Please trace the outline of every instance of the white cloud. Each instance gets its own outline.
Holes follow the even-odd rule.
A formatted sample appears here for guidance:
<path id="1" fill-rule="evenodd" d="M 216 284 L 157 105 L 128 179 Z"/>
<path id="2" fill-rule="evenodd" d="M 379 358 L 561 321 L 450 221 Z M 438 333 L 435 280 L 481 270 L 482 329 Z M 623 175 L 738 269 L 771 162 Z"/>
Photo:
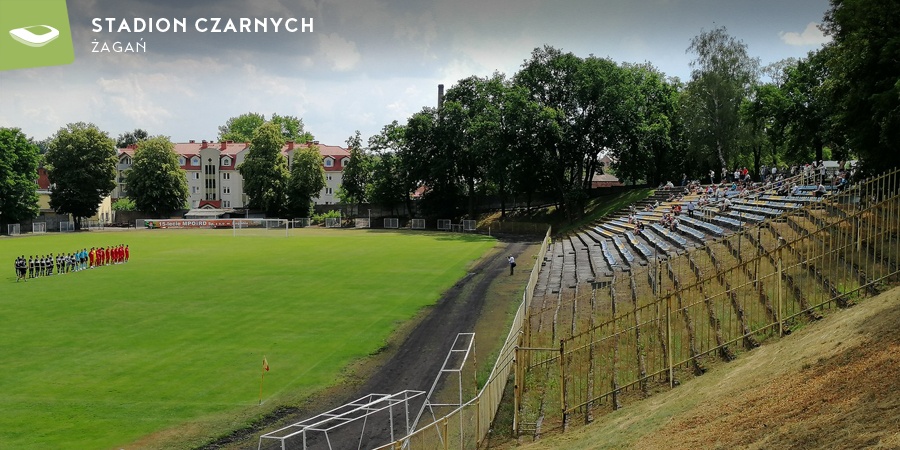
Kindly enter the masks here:
<path id="1" fill-rule="evenodd" d="M 332 68 L 337 71 L 348 71 L 356 67 L 361 59 L 361 56 L 355 43 L 341 37 L 335 33 L 319 35 L 320 52 L 322 57 L 329 62 Z"/>
<path id="2" fill-rule="evenodd" d="M 97 82 L 103 93 L 107 95 L 107 99 L 118 108 L 122 115 L 130 118 L 136 123 L 141 123 L 153 125 L 160 125 L 163 119 L 173 116 L 168 110 L 156 104 L 153 98 L 162 92 L 167 91 L 167 87 L 177 85 L 177 81 L 168 76 L 159 74 L 147 75 L 130 74 L 120 78 L 100 78 Z M 179 89 L 182 94 L 188 92 Z M 145 89 L 145 85 L 149 88 L 149 92 Z"/>
<path id="3" fill-rule="evenodd" d="M 823 34 L 816 23 L 810 22 L 802 33 L 792 32 L 780 32 L 779 35 L 782 41 L 791 46 L 815 46 L 827 43 L 831 40 L 831 38 Z"/>

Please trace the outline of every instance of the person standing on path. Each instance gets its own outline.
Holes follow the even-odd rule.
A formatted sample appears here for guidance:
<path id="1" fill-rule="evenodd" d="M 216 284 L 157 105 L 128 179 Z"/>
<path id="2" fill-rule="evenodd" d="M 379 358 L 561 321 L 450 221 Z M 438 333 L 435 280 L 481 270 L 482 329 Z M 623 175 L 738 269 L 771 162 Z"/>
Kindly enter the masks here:
<path id="1" fill-rule="evenodd" d="M 516 266 L 515 259 L 513 256 L 509 256 L 508 260 L 510 271 L 510 275 L 511 277 L 514 273 L 514 269 Z"/>

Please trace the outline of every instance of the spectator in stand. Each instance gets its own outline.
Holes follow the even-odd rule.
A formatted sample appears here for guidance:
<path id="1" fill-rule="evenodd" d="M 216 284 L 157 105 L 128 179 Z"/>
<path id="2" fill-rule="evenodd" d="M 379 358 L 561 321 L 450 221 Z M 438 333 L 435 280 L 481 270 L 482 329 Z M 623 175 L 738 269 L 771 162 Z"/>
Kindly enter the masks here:
<path id="1" fill-rule="evenodd" d="M 820 182 L 817 187 L 814 193 L 815 197 L 819 198 L 823 197 L 826 193 L 827 191 L 824 185 Z"/>
<path id="2" fill-rule="evenodd" d="M 732 202 L 729 197 L 725 197 L 720 209 L 721 212 L 726 212 L 731 209 L 732 203 Z"/>

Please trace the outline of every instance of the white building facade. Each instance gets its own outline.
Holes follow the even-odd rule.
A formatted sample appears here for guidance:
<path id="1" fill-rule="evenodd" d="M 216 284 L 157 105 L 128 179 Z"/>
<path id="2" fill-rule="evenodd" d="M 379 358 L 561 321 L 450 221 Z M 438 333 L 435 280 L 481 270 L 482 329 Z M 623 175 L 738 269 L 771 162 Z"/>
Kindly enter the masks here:
<path id="1" fill-rule="evenodd" d="M 175 150 L 181 167 L 186 173 L 189 197 L 188 207 L 192 209 L 206 207 L 221 209 L 244 208 L 247 200 L 243 192 L 243 179 L 237 168 L 243 161 L 249 151 L 249 143 L 193 141 L 186 143 L 175 143 Z M 343 170 L 349 162 L 349 151 L 339 146 L 322 145 L 314 141 L 300 144 L 288 141 L 282 149 L 282 153 L 287 158 L 289 166 L 293 161 L 293 154 L 296 150 L 312 147 L 317 147 L 321 155 L 326 178 L 326 186 L 314 200 L 317 205 L 338 204 L 337 191 L 341 185 Z M 131 169 L 135 149 L 134 145 L 118 150 L 117 180 L 118 185 L 111 196 L 116 199 L 128 196 L 128 189 L 125 181 L 127 172 Z"/>

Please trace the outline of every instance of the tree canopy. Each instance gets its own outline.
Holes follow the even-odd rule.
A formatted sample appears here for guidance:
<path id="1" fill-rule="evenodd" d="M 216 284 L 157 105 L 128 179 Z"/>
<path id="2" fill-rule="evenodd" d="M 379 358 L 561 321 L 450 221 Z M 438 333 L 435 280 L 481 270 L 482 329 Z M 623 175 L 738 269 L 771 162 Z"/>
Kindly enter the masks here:
<path id="1" fill-rule="evenodd" d="M 79 122 L 69 124 L 57 131 L 51 139 L 45 158 L 51 184 L 50 205 L 56 212 L 73 214 L 76 229 L 80 229 L 81 218 L 94 216 L 102 200 L 109 195 L 116 186 L 115 180 L 117 163 L 115 141 L 95 125 L 90 123 Z"/>
<path id="2" fill-rule="evenodd" d="M 220 126 L 218 137 L 219 141 L 249 142 L 253 139 L 254 132 L 267 121 L 263 114 L 250 112 L 234 117 L 229 118 L 224 125 Z M 300 143 L 311 141 L 315 138 L 312 134 L 304 130 L 304 125 L 302 119 L 292 116 L 283 116 L 273 113 L 271 118 L 268 122 L 274 125 L 285 141 L 292 141 Z"/>
<path id="3" fill-rule="evenodd" d="M 287 184 L 289 176 L 286 159 L 281 151 L 285 141 L 277 125 L 270 122 L 266 122 L 254 130 L 247 156 L 238 168 L 244 180 L 244 191 L 249 201 L 249 208 L 264 209 L 269 216 L 277 217 L 285 205 Z"/>
<path id="4" fill-rule="evenodd" d="M 133 200 L 137 209 L 156 217 L 164 218 L 174 211 L 184 208 L 189 196 L 185 171 L 180 167 L 173 143 L 166 136 L 156 136 L 139 142 L 135 152 L 131 169 L 127 173 L 126 179 L 128 195 Z"/>
<path id="5" fill-rule="evenodd" d="M 326 185 L 325 172 L 322 163 L 322 158 L 317 145 L 306 147 L 300 147 L 294 150 L 287 187 L 287 198 L 288 212 L 298 217 L 307 217 L 311 214 L 313 207 L 313 200 Z"/>
<path id="6" fill-rule="evenodd" d="M 0 128 L 0 223 L 13 223 L 33 218 L 39 214 L 37 187 L 37 171 L 40 158 L 40 151 L 37 145 L 33 144 L 19 128 Z"/>

